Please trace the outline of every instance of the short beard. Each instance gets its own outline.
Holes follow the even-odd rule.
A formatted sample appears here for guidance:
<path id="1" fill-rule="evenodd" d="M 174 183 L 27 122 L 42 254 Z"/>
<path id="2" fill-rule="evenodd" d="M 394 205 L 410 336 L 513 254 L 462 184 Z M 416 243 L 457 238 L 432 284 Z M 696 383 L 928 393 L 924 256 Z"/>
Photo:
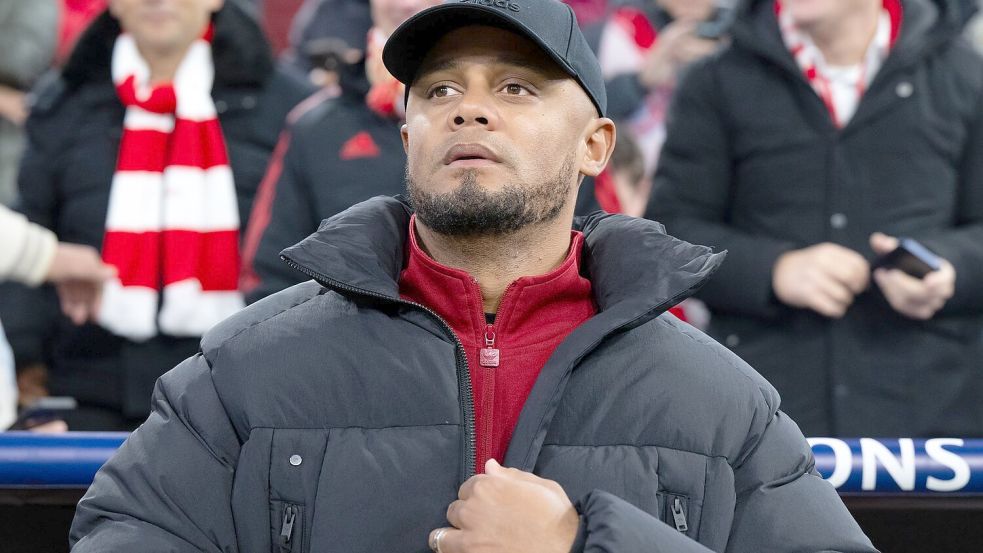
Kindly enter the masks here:
<path id="1" fill-rule="evenodd" d="M 529 226 L 553 221 L 560 213 L 568 200 L 570 189 L 574 182 L 574 159 L 572 155 L 565 160 L 558 173 L 535 186 L 524 186 L 509 182 L 499 191 L 491 192 L 484 189 L 478 182 L 477 170 L 468 169 L 462 174 L 460 186 L 451 192 L 436 194 L 429 191 L 414 180 L 407 169 L 406 177 L 409 196 L 417 217 L 434 232 L 448 236 L 478 236 L 511 234 Z"/>

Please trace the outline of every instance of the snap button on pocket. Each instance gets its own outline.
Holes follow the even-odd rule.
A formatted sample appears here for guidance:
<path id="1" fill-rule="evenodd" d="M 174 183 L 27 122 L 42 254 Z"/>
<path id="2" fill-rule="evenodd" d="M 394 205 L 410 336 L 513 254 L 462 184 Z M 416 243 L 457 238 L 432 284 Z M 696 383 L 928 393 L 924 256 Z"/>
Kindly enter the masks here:
<path id="1" fill-rule="evenodd" d="M 301 456 L 294 454 L 296 455 L 292 455 L 289 459 L 289 463 L 293 466 L 298 466 L 302 464 L 303 460 Z"/>
<path id="2" fill-rule="evenodd" d="M 914 88 L 910 82 L 905 81 L 898 84 L 896 88 L 896 93 L 899 97 L 904 98 L 908 98 L 913 94 Z"/>

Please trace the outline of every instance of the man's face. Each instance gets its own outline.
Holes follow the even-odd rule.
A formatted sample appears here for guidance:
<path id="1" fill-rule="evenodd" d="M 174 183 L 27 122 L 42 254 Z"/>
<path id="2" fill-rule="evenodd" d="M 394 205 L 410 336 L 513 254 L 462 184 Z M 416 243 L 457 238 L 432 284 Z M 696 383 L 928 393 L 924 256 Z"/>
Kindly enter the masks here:
<path id="1" fill-rule="evenodd" d="M 613 139 L 613 123 L 600 117 L 583 89 L 532 42 L 513 33 L 496 28 L 471 26 L 459 29 L 443 37 L 428 54 L 410 90 L 406 124 L 401 131 L 408 157 L 407 172 L 408 189 L 419 219 L 434 231 L 451 235 L 477 235 L 502 234 L 556 218 L 566 205 L 575 199 L 580 174 L 597 174 L 606 162 Z M 604 135 L 597 145 L 597 132 Z"/>
<path id="2" fill-rule="evenodd" d="M 213 13 L 222 7 L 224 0 L 110 0 L 109 7 L 112 14 L 120 23 L 123 30 L 132 34 L 139 47 L 144 50 L 166 53 L 181 51 L 202 35 Z"/>
<path id="3" fill-rule="evenodd" d="M 783 0 L 783 9 L 789 9 L 797 26 L 805 28 L 812 26 L 834 24 L 839 21 L 862 9 L 867 5 L 881 2 L 881 0 Z"/>
<path id="4" fill-rule="evenodd" d="M 441 0 L 370 0 L 370 7 L 373 24 L 380 29 L 388 36 L 403 22 L 416 13 L 424 9 L 441 3 Z"/>

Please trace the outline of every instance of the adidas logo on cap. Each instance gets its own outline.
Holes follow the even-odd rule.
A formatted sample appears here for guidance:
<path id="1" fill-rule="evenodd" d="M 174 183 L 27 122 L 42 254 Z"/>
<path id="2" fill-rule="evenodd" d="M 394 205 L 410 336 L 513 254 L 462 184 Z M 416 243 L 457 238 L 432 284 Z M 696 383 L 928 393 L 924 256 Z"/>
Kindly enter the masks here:
<path id="1" fill-rule="evenodd" d="M 505 0 L 460 0 L 461 3 L 469 3 L 488 6 L 491 6 L 503 9 L 507 9 L 514 12 L 519 12 L 520 8 L 516 3 Z"/>

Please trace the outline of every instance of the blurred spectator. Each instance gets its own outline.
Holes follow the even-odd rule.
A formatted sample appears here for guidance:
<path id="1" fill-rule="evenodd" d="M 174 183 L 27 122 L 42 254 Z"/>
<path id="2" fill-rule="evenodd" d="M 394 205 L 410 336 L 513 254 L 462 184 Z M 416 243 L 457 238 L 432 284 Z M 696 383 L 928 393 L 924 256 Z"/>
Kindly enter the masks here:
<path id="1" fill-rule="evenodd" d="M 0 244 L 0 282 L 11 279 L 33 287 L 44 281 L 58 284 L 63 310 L 79 325 L 94 315 L 103 282 L 115 274 L 114 269 L 102 262 L 97 251 L 91 247 L 72 244 L 58 243 L 54 234 L 48 229 L 28 222 L 25 217 L 0 206 L 0 234 L 4 239 Z M 13 356 L 0 325 L 0 431 L 10 426 L 16 416 L 18 398 Z"/>
<path id="2" fill-rule="evenodd" d="M 564 3 L 568 4 L 573 11 L 578 23 L 581 28 L 589 27 L 602 21 L 608 9 L 608 4 L 607 0 L 564 0 Z"/>
<path id="3" fill-rule="evenodd" d="M 61 240 L 103 247 L 103 257 L 119 268 L 119 278 L 107 284 L 99 314 L 100 325 L 73 326 L 58 317 L 50 296 L 8 286 L 0 299 L 4 319 L 19 368 L 39 372 L 49 363 L 52 393 L 76 397 L 81 407 L 69 424 L 78 429 L 129 429 L 147 416 L 154 379 L 196 350 L 201 331 L 241 305 L 237 284 L 239 220 L 250 212 L 252 200 L 287 112 L 310 92 L 308 85 L 277 71 L 258 24 L 235 3 L 216 0 L 167 1 L 147 0 L 112 0 L 110 12 L 100 14 L 79 41 L 58 81 L 40 92 L 27 126 L 29 141 L 19 180 L 23 210 L 29 218 L 55 231 Z"/>
<path id="4" fill-rule="evenodd" d="M 245 240 L 242 288 L 251 302 L 309 278 L 284 264 L 278 253 L 316 231 L 320 222 L 364 200 L 377 195 L 396 195 L 404 190 L 405 155 L 399 132 L 403 119 L 404 87 L 386 71 L 381 59 L 382 49 L 389 35 L 403 20 L 440 0 L 371 0 L 372 25 L 366 43 L 365 74 L 370 85 L 368 90 L 346 80 L 342 80 L 343 92 L 339 98 L 322 102 L 301 115 L 282 140 L 259 192 Z"/>
<path id="5" fill-rule="evenodd" d="M 719 6 L 719 0 L 653 0 L 641 5 L 624 4 L 613 11 L 601 30 L 597 48 L 599 59 L 607 81 L 609 115 L 622 123 L 618 126 L 622 136 L 627 132 L 636 138 L 644 155 L 645 176 L 652 176 L 665 135 L 665 117 L 680 71 L 691 63 L 715 50 L 730 23 L 733 11 Z"/>
<path id="6" fill-rule="evenodd" d="M 283 54 L 285 63 L 303 74 L 319 87 L 333 89 L 333 97 L 341 93 L 341 80 L 345 79 L 345 88 L 368 88 L 364 65 L 366 36 L 372 25 L 368 0 L 307 0 L 298 12 L 291 26 L 289 50 Z"/>
<path id="7" fill-rule="evenodd" d="M 752 0 L 733 29 L 733 44 L 722 53 L 697 63 L 678 87 L 649 213 L 681 238 L 730 251 L 726 262 L 700 295 L 713 310 L 710 332 L 760 371 L 782 394 L 784 407 L 807 435 L 928 436 L 932 435 L 983 436 L 983 373 L 980 369 L 983 300 L 983 63 L 961 39 L 961 12 L 955 0 L 903 0 Z M 948 261 L 921 280 L 895 270 L 871 270 L 873 261 L 896 246 L 895 236 L 913 236 Z"/>
<path id="8" fill-rule="evenodd" d="M 967 24 L 967 29 L 966 33 L 968 38 L 978 51 L 983 52 L 983 13 L 981 13 L 980 7 L 983 6 L 983 0 L 965 0 L 964 3 L 969 4 L 968 8 L 968 12 L 971 17 Z"/>
<path id="9" fill-rule="evenodd" d="M 56 62 L 58 66 L 63 65 L 68 59 L 79 37 L 95 18 L 105 10 L 107 5 L 107 0 L 60 0 L 61 10 L 58 28 L 59 28 L 56 55 Z"/>
<path id="10" fill-rule="evenodd" d="M 16 196 L 16 169 L 23 147 L 23 132 L 22 127 L 28 112 L 25 93 L 42 73 L 50 67 L 55 47 L 54 32 L 58 19 L 58 6 L 56 0 L 18 1 L 0 1 L 0 205 L 10 205 Z"/>

